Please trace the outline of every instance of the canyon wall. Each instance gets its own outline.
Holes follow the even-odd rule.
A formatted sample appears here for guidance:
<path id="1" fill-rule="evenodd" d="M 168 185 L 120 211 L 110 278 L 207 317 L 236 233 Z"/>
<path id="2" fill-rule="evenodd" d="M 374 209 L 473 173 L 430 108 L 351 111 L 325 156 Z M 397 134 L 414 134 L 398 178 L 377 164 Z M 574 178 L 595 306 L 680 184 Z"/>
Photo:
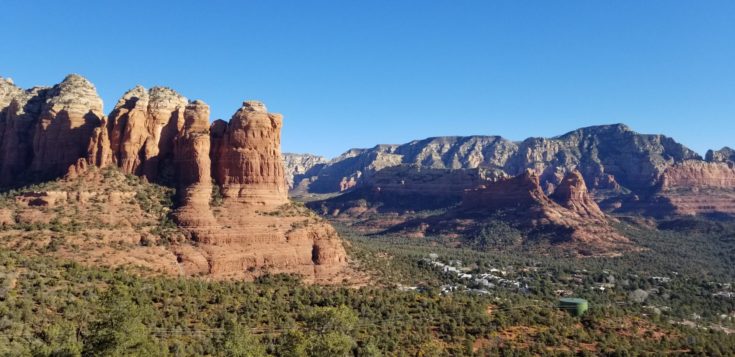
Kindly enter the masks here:
<path id="1" fill-rule="evenodd" d="M 656 216 L 676 214 L 708 214 L 717 212 L 735 216 L 734 202 L 730 193 L 735 187 L 729 172 L 722 165 L 735 160 L 734 150 L 727 148 L 708 152 L 705 159 L 671 138 L 661 135 L 640 134 L 621 124 L 584 127 L 553 138 L 529 138 L 517 143 L 497 136 L 435 137 L 399 145 L 379 145 L 369 149 L 352 149 L 322 165 L 316 165 L 302 174 L 294 173 L 296 181 L 302 180 L 302 184 L 294 189 L 294 194 L 299 196 L 347 191 L 362 192 L 368 206 L 389 207 L 384 197 L 371 194 L 378 190 L 387 190 L 397 196 L 414 192 L 418 187 L 422 187 L 422 198 L 434 197 L 425 201 L 454 203 L 444 200 L 449 186 L 454 191 L 468 190 L 503 178 L 521 175 L 527 169 L 538 175 L 540 186 L 545 194 L 551 195 L 563 184 L 568 173 L 577 171 L 588 190 L 591 198 L 606 209 L 623 213 L 639 212 Z M 312 204 L 326 212 L 347 211 L 344 198 L 335 198 Z M 481 180 L 453 181 L 452 177 L 462 176 L 463 172 L 476 173 Z M 673 196 L 672 191 L 684 192 L 686 187 L 692 188 L 687 195 Z M 711 199 L 718 202 L 708 206 L 694 201 L 706 202 Z M 444 170 L 446 178 L 436 177 L 437 170 Z M 361 199 L 355 193 L 348 196 L 356 203 Z M 718 197 L 715 190 L 725 193 Z M 432 190 L 431 183 L 438 183 Z M 441 182 L 453 182 L 445 186 Z M 438 208 L 426 206 L 431 210 Z"/>

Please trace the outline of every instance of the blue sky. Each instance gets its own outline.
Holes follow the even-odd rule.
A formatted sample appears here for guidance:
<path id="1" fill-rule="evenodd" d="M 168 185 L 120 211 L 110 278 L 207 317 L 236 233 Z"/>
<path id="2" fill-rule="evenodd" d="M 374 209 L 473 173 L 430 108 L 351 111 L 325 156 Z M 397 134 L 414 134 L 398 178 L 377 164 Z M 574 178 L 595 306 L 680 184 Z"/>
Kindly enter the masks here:
<path id="1" fill-rule="evenodd" d="M 125 91 L 137 84 L 170 86 L 191 99 L 200 98 L 211 105 L 213 117 L 228 119 L 244 99 L 262 99 L 272 111 L 285 114 L 282 150 L 334 156 L 352 147 L 370 147 L 379 143 L 397 143 L 438 135 L 500 135 L 516 140 L 532 136 L 554 136 L 582 126 L 622 122 L 640 132 L 668 134 L 702 154 L 708 149 L 735 145 L 735 1 L 618 0 L 614 1 L 520 0 L 498 1 L 341 1 L 57 1 L 3 0 L 0 15 L 4 35 L 0 49 L 0 76 L 11 77 L 21 86 L 48 85 L 59 81 L 68 73 L 80 73 L 95 83 L 108 111 Z"/>

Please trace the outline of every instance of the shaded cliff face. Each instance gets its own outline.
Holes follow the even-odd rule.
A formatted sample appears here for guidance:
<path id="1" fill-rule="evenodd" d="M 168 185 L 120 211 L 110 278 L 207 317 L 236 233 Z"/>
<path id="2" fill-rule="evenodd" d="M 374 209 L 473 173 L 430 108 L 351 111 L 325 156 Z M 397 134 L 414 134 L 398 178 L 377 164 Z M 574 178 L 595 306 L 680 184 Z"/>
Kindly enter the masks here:
<path id="1" fill-rule="evenodd" d="M 79 75 L 70 75 L 59 84 L 50 89 L 40 113 L 33 142 L 34 155 L 31 170 L 39 178 L 47 179 L 63 175 L 80 159 L 88 156 L 88 148 L 95 129 L 103 125 L 102 101 L 96 92 L 95 87 L 88 81 Z"/>
<path id="2" fill-rule="evenodd" d="M 26 182 L 51 179 L 64 175 L 81 160 L 82 162 L 104 160 L 104 152 L 94 151 L 94 158 L 90 158 L 90 149 L 97 146 L 93 141 L 103 141 L 105 118 L 102 112 L 102 102 L 93 85 L 81 76 L 69 75 L 60 83 L 51 88 L 35 88 L 25 91 L 13 87 L 12 83 L 3 80 L 2 98 L 0 103 L 9 103 L 3 110 L 0 118 L 2 133 L 0 181 L 6 186 L 22 181 Z"/>
<path id="3" fill-rule="evenodd" d="M 184 123 L 184 111 L 187 104 L 187 99 L 171 89 L 163 87 L 153 87 L 149 91 L 139 85 L 124 94 L 118 102 L 109 117 L 109 132 L 113 161 L 118 166 L 125 172 L 144 176 L 150 180 L 157 181 L 172 180 L 171 176 L 173 169 L 172 157 L 175 137 L 182 130 Z"/>
<path id="4" fill-rule="evenodd" d="M 317 165 L 323 165 L 327 163 L 327 160 L 323 157 L 309 154 L 283 153 L 282 155 L 284 163 L 285 174 L 288 187 L 292 189 L 298 186 L 300 181 L 308 178 L 302 176 Z M 299 181 L 295 183 L 294 177 L 299 177 Z"/>
<path id="5" fill-rule="evenodd" d="M 33 140 L 41 109 L 49 89 L 39 87 L 27 90 L 23 90 L 17 87 L 10 80 L 0 80 L 0 130 L 0 186 L 12 186 L 27 171 L 33 161 Z"/>
<path id="6" fill-rule="evenodd" d="M 712 150 L 708 151 L 705 158 L 707 162 L 735 162 L 735 150 L 729 147 L 724 147 L 721 149 L 716 151 Z"/>
<path id="7" fill-rule="evenodd" d="M 635 133 L 626 126 L 618 124 L 583 128 L 555 138 L 530 138 L 520 142 L 512 142 L 497 136 L 441 137 L 415 141 L 402 145 L 381 145 L 371 149 L 351 150 L 323 166 L 316 166 L 302 176 L 314 177 L 308 189 L 315 193 L 338 192 L 346 186 L 339 184 L 344 180 L 355 180 L 355 185 L 370 184 L 374 173 L 384 168 L 401 165 L 428 168 L 455 169 L 481 169 L 490 177 L 515 176 L 527 169 L 532 169 L 540 175 L 541 185 L 546 192 L 551 192 L 561 181 L 566 173 L 575 169 L 580 171 L 588 185 L 594 190 L 608 190 L 619 191 L 623 189 L 642 192 L 652 189 L 665 168 L 676 162 L 691 159 L 700 159 L 698 155 L 672 139 L 661 135 L 646 135 Z"/>

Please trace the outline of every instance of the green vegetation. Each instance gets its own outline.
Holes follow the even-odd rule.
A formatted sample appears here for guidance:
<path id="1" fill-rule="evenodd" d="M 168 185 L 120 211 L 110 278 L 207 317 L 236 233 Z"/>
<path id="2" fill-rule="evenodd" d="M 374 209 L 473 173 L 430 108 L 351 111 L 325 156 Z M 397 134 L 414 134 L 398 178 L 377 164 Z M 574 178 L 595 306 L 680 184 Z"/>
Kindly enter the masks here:
<path id="1" fill-rule="evenodd" d="M 719 282 L 695 279 L 691 271 L 682 269 L 666 284 L 657 283 L 649 274 L 667 272 L 669 268 L 655 252 L 634 253 L 631 257 L 572 260 L 455 248 L 444 241 L 355 236 L 343 231 L 351 255 L 359 260 L 361 268 L 374 274 L 377 283 L 364 288 L 305 286 L 294 277 L 284 275 L 266 276 L 253 283 L 208 281 L 159 277 L 139 277 L 124 268 L 112 270 L 86 267 L 45 257 L 30 257 L 7 251 L 0 252 L 0 355 L 50 355 L 223 356 L 362 356 L 395 355 L 399 356 L 581 354 L 617 356 L 676 351 L 702 355 L 730 355 L 735 352 L 735 338 L 711 328 L 714 323 L 731 327 L 718 316 L 735 310 L 731 300 L 714 297 L 710 294 L 732 276 L 719 275 Z M 475 273 L 499 266 L 528 284 L 528 291 L 498 288 L 488 295 L 463 292 L 440 294 L 440 285 L 457 283 L 459 279 L 427 265 L 425 258 L 433 252 L 443 259 L 461 260 Z M 590 310 L 580 318 L 559 311 L 555 290 L 568 289 L 590 301 Z M 658 289 L 643 303 L 630 303 L 627 294 L 638 289 Z M 697 329 L 680 324 L 694 312 L 701 314 Z M 667 231 L 656 231 L 656 237 L 639 237 L 663 245 L 669 237 Z M 591 289 L 614 278 L 616 288 L 604 292 Z M 393 287 L 397 283 L 422 287 L 416 291 L 402 291 Z M 722 266 L 711 264 L 711 271 L 697 271 L 706 276 L 720 274 Z"/>
<path id="2" fill-rule="evenodd" d="M 735 269 L 735 222 L 676 218 L 654 224 L 622 217 L 618 229 L 644 249 L 618 257 L 573 258 L 518 241 L 521 233 L 500 221 L 489 221 L 476 237 L 462 241 L 446 238 L 407 238 L 360 235 L 345 227 L 337 226 L 357 269 L 371 276 L 371 281 L 363 287 L 303 285 L 295 275 L 269 275 L 252 282 L 221 282 L 153 276 L 129 266 L 113 269 L 82 265 L 52 257 L 54 252 L 73 252 L 75 239 L 97 239 L 88 228 L 114 228 L 84 210 L 104 210 L 111 195 L 90 196 L 88 204 L 35 207 L 52 219 L 6 227 L 4 233 L 21 243 L 0 247 L 0 356 L 348 356 L 605 355 L 609 356 L 686 354 L 710 356 L 735 355 L 735 319 Z M 103 170 L 105 184 L 87 190 L 128 192 L 119 206 L 146 218 L 134 223 L 137 230 L 146 229 L 150 240 L 141 238 L 140 244 L 175 244 L 182 236 L 169 217 L 173 191 L 112 170 Z M 559 297 L 580 297 L 589 301 L 589 309 L 583 316 L 573 316 L 558 308 Z M 448 265 L 471 277 L 491 272 L 519 285 L 499 284 L 491 288 L 443 268 Z M 262 214 L 289 217 L 306 209 L 302 204 L 289 204 Z M 36 191 L 70 190 L 75 184 L 55 182 L 35 187 Z M 1 207 L 17 208 L 16 191 L 0 196 Z"/>

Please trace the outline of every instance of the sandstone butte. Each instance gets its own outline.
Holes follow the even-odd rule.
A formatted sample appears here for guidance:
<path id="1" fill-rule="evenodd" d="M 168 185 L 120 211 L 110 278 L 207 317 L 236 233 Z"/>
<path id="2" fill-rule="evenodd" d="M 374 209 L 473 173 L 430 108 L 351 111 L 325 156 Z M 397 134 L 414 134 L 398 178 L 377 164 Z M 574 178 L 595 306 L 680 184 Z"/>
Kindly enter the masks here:
<path id="1" fill-rule="evenodd" d="M 559 243 L 568 245 L 574 250 L 591 252 L 595 254 L 614 254 L 619 251 L 634 249 L 631 242 L 610 226 L 614 219 L 605 215 L 590 195 L 580 172 L 575 170 L 568 172 L 551 196 L 546 195 L 540 185 L 539 175 L 534 170 L 526 170 L 524 173 L 515 177 L 501 180 L 468 192 L 458 211 L 477 211 L 490 213 L 501 211 L 522 218 L 515 220 L 527 229 L 555 232 L 563 231 Z"/>
<path id="2" fill-rule="evenodd" d="M 575 255 L 598 255 L 615 256 L 625 251 L 639 250 L 630 240 L 619 233 L 610 224 L 616 220 L 604 214 L 590 195 L 581 174 L 576 170 L 568 173 L 561 181 L 554 194 L 548 197 L 539 183 L 539 176 L 534 170 L 527 170 L 516 177 L 499 179 L 466 191 L 465 196 L 459 205 L 444 214 L 417 220 L 401 225 L 398 230 L 405 234 L 460 235 L 467 234 L 476 235 L 489 220 L 499 219 L 524 232 L 526 237 L 543 237 L 559 249 Z"/>
<path id="3" fill-rule="evenodd" d="M 3 187 L 64 177 L 79 177 L 98 168 L 114 166 L 126 173 L 141 176 L 150 181 L 176 187 L 175 219 L 181 228 L 190 233 L 192 244 L 173 245 L 174 254 L 166 258 L 175 260 L 185 275 L 203 275 L 215 278 L 252 279 L 264 273 L 297 273 L 312 281 L 331 280 L 346 268 L 346 254 L 341 240 L 333 227 L 307 210 L 289 201 L 280 147 L 281 114 L 268 113 L 263 102 L 245 101 L 228 122 L 219 120 L 210 125 L 208 104 L 198 100 L 190 101 L 170 88 L 156 87 L 148 89 L 138 86 L 125 93 L 107 117 L 102 112 L 102 102 L 91 83 L 79 75 L 70 75 L 52 88 L 19 89 L 11 80 L 0 78 L 0 183 Z M 213 206 L 211 200 L 215 184 L 222 195 L 221 204 Z M 70 193 L 33 193 L 45 197 L 71 197 Z"/>

